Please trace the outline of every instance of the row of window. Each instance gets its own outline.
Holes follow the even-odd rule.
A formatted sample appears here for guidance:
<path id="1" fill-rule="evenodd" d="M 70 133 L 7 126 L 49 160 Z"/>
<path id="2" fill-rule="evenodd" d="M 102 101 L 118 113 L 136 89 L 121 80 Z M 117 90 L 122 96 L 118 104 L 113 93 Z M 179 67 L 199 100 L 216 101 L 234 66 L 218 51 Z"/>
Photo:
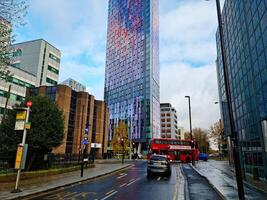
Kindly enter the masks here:
<path id="1" fill-rule="evenodd" d="M 53 85 L 57 85 L 57 81 L 51 79 L 47 77 L 46 80 L 46 82 L 52 84 Z"/>
<path id="2" fill-rule="evenodd" d="M 20 86 L 30 88 L 35 86 L 31 84 L 26 82 L 13 77 L 12 78 L 9 82 L 11 82 L 12 83 Z"/>
<path id="3" fill-rule="evenodd" d="M 56 74 L 59 74 L 59 70 L 55 68 L 50 65 L 48 65 L 48 70 Z"/>
<path id="4" fill-rule="evenodd" d="M 58 63 L 60 63 L 60 58 L 59 58 L 56 56 L 50 53 L 49 54 L 49 58 L 50 58 Z"/>
<path id="5" fill-rule="evenodd" d="M 25 100 L 25 97 L 11 93 L 10 94 L 9 99 L 12 100 L 21 102 Z M 7 98 L 8 96 L 8 92 L 3 90 L 0 90 L 0 96 L 3 97 Z"/>
<path id="6" fill-rule="evenodd" d="M 190 142 L 188 141 L 183 141 L 169 140 L 164 140 L 160 139 L 162 140 L 156 139 L 154 141 L 155 144 L 163 144 L 178 145 L 190 145 Z"/>

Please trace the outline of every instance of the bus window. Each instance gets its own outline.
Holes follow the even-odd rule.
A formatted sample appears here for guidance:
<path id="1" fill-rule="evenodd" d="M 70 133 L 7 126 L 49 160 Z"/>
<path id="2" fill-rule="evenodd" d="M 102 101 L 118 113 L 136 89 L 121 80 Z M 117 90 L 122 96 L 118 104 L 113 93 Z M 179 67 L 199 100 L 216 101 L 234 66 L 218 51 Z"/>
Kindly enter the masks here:
<path id="1" fill-rule="evenodd" d="M 159 144 L 159 140 L 155 140 L 155 144 Z"/>

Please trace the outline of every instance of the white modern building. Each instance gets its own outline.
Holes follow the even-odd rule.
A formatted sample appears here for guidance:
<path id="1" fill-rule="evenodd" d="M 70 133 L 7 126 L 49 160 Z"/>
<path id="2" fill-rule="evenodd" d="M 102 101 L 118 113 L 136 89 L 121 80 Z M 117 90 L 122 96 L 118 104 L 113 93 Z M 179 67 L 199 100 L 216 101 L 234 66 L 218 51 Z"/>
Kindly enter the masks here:
<path id="1" fill-rule="evenodd" d="M 68 79 L 64 81 L 60 84 L 65 85 L 66 85 L 70 87 L 77 92 L 82 92 L 80 91 L 85 92 L 86 92 L 86 86 L 85 86 L 71 78 L 68 78 Z"/>
<path id="2" fill-rule="evenodd" d="M 0 79 L 0 122 L 5 109 L 5 107 L 10 110 L 15 104 L 19 104 L 24 101 L 26 94 L 26 89 L 30 87 L 38 87 L 41 85 L 50 86 L 57 85 L 58 81 L 58 77 L 60 66 L 60 58 L 61 54 L 59 50 L 44 40 L 40 39 L 38 40 L 31 41 L 15 44 L 10 46 L 10 51 L 12 56 L 11 61 L 11 66 L 8 66 L 8 70 L 10 71 L 12 76 L 7 80 Z M 10 94 L 8 99 L 7 100 L 8 94 Z"/>
<path id="3" fill-rule="evenodd" d="M 36 39 L 38 40 L 29 41 L 15 44 L 11 45 L 11 49 L 16 53 L 13 53 L 13 66 L 28 72 L 36 76 L 36 82 L 34 85 L 37 87 L 45 85 L 46 86 L 50 86 L 57 85 L 58 81 L 60 67 L 60 63 L 61 53 L 57 48 L 50 44 L 46 41 L 42 39 Z"/>
<path id="4" fill-rule="evenodd" d="M 173 138 L 182 139 L 180 138 L 179 137 L 178 131 L 178 127 L 177 114 L 175 108 L 172 107 L 170 103 L 162 103 L 160 104 L 161 122 L 161 137 L 164 138 Z"/>

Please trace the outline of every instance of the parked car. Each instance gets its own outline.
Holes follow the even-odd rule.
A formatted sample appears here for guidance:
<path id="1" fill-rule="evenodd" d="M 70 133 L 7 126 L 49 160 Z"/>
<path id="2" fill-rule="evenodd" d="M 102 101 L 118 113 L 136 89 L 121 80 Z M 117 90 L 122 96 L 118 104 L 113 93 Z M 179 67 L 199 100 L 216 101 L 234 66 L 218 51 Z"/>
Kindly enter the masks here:
<path id="1" fill-rule="evenodd" d="M 199 153 L 199 160 L 207 161 L 209 156 L 208 155 L 207 153 Z"/>
<path id="2" fill-rule="evenodd" d="M 147 176 L 148 178 L 155 174 L 164 175 L 168 177 L 172 176 L 171 175 L 171 168 L 169 159 L 166 156 L 162 155 L 152 155 L 150 159 L 148 160 L 147 165 Z"/>

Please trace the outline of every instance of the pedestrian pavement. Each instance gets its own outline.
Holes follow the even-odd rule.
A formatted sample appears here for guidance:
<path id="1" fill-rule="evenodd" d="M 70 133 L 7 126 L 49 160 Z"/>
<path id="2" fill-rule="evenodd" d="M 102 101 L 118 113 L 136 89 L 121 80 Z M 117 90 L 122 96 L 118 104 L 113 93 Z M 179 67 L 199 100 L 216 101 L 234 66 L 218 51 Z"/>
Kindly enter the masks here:
<path id="1" fill-rule="evenodd" d="M 226 199 L 239 199 L 238 194 L 235 176 L 233 172 L 235 171 L 229 166 L 228 162 L 224 161 L 220 161 L 210 160 L 206 162 L 201 161 L 197 163 L 194 167 L 195 170 L 200 174 L 206 178 L 225 198 Z M 245 197 L 246 199 L 253 200 L 262 200 L 267 199 L 267 194 L 263 191 L 259 190 L 247 183 L 244 184 Z"/>
<path id="2" fill-rule="evenodd" d="M 61 174 L 44 177 L 34 178 L 34 180 L 25 180 L 21 181 L 19 187 L 23 191 L 19 193 L 13 193 L 9 192 L 14 188 L 15 182 L 11 188 L 5 188 L 5 190 L 0 190 L 0 200 L 16 199 L 20 199 L 19 198 L 44 192 L 51 190 L 60 188 L 92 179 L 109 174 L 116 171 L 129 167 L 132 164 L 111 163 L 105 164 L 104 162 L 101 164 L 95 164 L 95 167 L 93 168 L 84 169 L 83 177 L 80 177 L 80 170 Z M 2 188 L 2 183 L 1 186 Z"/>

